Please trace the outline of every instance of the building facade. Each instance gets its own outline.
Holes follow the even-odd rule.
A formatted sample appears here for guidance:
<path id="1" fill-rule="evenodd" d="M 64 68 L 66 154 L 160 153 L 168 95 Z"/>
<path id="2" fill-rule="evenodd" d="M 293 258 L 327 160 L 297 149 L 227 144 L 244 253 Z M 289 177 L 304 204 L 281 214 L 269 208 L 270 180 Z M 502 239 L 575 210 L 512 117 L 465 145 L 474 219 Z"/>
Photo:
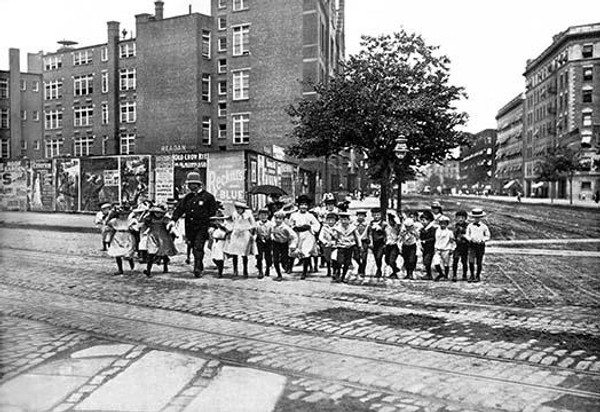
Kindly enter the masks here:
<path id="1" fill-rule="evenodd" d="M 496 118 L 497 126 L 497 136 L 495 149 L 494 190 L 499 193 L 514 195 L 518 192 L 523 193 L 523 109 L 523 97 L 520 93 L 498 111 Z"/>
<path id="2" fill-rule="evenodd" d="M 33 158 L 39 157 L 43 150 L 41 146 L 43 129 L 42 92 L 42 77 L 39 63 L 40 59 L 38 54 L 28 54 L 28 72 L 21 71 L 19 49 L 9 49 L 9 71 L 0 71 L 0 159 Z"/>
<path id="3" fill-rule="evenodd" d="M 461 146 L 460 161 L 460 175 L 463 185 L 462 189 L 471 192 L 491 192 L 493 189 L 493 173 L 495 165 L 495 147 L 497 132 L 495 129 L 486 129 L 473 135 L 469 145 Z"/>
<path id="4" fill-rule="evenodd" d="M 593 24 L 570 27 L 554 37 L 551 45 L 534 59 L 528 60 L 524 74 L 526 81 L 524 131 L 524 173 L 525 195 L 531 196 L 567 198 L 572 191 L 574 197 L 588 198 L 600 188 L 600 170 L 598 150 L 600 146 L 600 23 Z M 566 146 L 578 154 L 583 170 L 576 172 L 571 189 L 566 178 L 550 184 L 539 180 L 537 174 L 537 164 L 543 160 L 550 147 Z"/>
<path id="5" fill-rule="evenodd" d="M 16 158 L 24 153 L 19 149 L 22 141 L 38 142 L 26 145 L 30 158 L 49 158 L 66 155 L 77 156 L 147 154 L 249 150 L 283 159 L 292 125 L 286 108 L 300 99 L 313 93 L 311 83 L 325 80 L 338 70 L 339 61 L 344 58 L 344 0 L 307 0 L 300 2 L 286 2 L 238 0 L 211 0 L 211 16 L 191 12 L 185 15 L 165 17 L 163 0 L 157 0 L 153 14 L 136 14 L 135 37 L 113 21 L 107 23 L 107 43 L 81 47 L 74 42 L 62 42 L 62 47 L 55 52 L 37 55 L 30 60 L 38 70 L 39 128 L 17 130 L 12 120 L 9 138 L 3 130 L 2 139 L 11 147 L 6 156 Z M 9 72 L 0 72 L 0 78 L 8 77 L 10 90 L 15 91 L 14 79 L 20 71 L 11 65 Z M 7 115 L 13 119 L 21 110 L 10 108 Z M 10 105 L 0 96 L 0 105 Z"/>

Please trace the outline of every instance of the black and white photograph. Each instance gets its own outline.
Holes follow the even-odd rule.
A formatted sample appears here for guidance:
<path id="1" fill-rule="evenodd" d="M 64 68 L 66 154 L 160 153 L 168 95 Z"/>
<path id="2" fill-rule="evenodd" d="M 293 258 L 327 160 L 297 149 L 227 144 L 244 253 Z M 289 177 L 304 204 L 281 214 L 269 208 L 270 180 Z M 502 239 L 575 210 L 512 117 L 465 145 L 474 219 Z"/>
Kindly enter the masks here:
<path id="1" fill-rule="evenodd" d="M 600 412 L 600 3 L 596 0 L 422 0 L 0 0 L 0 412 Z"/>

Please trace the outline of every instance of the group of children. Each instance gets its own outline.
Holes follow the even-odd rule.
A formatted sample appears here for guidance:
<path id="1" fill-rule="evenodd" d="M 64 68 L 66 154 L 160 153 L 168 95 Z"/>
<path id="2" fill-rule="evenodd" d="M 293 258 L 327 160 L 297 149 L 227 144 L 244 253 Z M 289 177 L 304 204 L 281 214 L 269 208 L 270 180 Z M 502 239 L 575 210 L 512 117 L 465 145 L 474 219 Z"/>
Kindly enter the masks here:
<path id="1" fill-rule="evenodd" d="M 115 275 L 123 275 L 123 260 L 127 261 L 132 272 L 135 267 L 134 259 L 137 255 L 142 263 L 147 264 L 143 272 L 148 277 L 152 277 L 152 268 L 154 264 L 162 262 L 164 273 L 168 272 L 168 265 L 170 261 L 170 257 L 178 254 L 174 241 L 178 234 L 176 225 L 167 215 L 169 206 L 163 205 L 154 205 L 150 201 L 143 202 L 133 210 L 129 202 L 124 202 L 120 205 L 103 204 L 95 219 L 96 224 L 100 226 L 103 250 L 110 256 L 115 258 L 118 270 Z"/>
<path id="2" fill-rule="evenodd" d="M 378 208 L 371 209 L 371 219 L 367 220 L 367 210 L 357 210 L 354 217 L 340 205 L 336 205 L 332 195 L 325 194 L 323 206 L 309 210 L 310 198 L 301 195 L 295 205 L 262 208 L 258 210 L 256 219 L 246 203 L 235 201 L 233 213 L 226 216 L 222 207 L 211 220 L 208 247 L 217 269 L 217 277 L 222 278 L 226 259 L 232 259 L 232 277 L 239 277 L 238 266 L 242 261 L 242 277 L 247 278 L 249 257 L 254 256 L 259 279 L 270 276 L 272 268 L 275 272 L 274 280 L 281 281 L 284 273 L 290 273 L 297 258 L 302 267 L 301 280 L 309 273 L 318 271 L 320 256 L 321 266 L 334 282 L 344 282 L 355 261 L 358 276 L 365 276 L 370 249 L 376 264 L 374 278 L 384 278 L 384 264 L 391 269 L 390 279 L 397 279 L 401 269 L 397 264 L 398 256 L 402 257 L 405 279 L 414 279 L 418 261 L 421 256 L 425 274 L 421 280 L 458 280 L 459 262 L 462 269 L 462 280 L 480 282 L 486 242 L 490 239 L 489 228 L 481 221 L 485 214 L 482 209 L 473 209 L 470 214 L 462 210 L 457 211 L 451 228 L 450 218 L 442 213 L 442 206 L 435 201 L 429 210 L 398 215 L 390 213 L 385 214 Z M 151 277 L 153 264 L 163 261 L 163 272 L 168 272 L 169 257 L 178 253 L 173 240 L 186 234 L 168 217 L 169 207 L 146 202 L 133 209 L 126 203 L 119 206 L 103 205 L 95 220 L 101 227 L 102 243 L 109 256 L 115 257 L 119 274 L 123 274 L 123 260 L 127 260 L 133 271 L 136 252 L 146 265 L 145 274 Z M 472 222 L 466 223 L 470 215 Z"/>

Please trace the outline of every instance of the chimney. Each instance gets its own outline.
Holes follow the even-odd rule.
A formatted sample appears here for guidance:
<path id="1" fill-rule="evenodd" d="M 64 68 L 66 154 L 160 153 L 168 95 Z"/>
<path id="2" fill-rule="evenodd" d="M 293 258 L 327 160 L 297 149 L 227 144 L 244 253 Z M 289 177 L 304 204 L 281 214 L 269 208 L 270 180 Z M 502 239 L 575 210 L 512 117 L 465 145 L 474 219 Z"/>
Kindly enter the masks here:
<path id="1" fill-rule="evenodd" d="M 162 0 L 157 0 L 155 3 L 155 20 L 161 20 L 163 19 L 164 3 Z"/>

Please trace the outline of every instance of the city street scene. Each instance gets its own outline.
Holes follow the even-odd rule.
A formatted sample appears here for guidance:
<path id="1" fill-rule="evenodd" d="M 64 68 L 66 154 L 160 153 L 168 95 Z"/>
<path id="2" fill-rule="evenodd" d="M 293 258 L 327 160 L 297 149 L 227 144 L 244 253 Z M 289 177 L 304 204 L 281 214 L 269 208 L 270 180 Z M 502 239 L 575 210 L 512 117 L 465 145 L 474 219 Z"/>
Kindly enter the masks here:
<path id="1" fill-rule="evenodd" d="M 144 0 L 88 2 L 35 0 L 30 2 L 0 2 L 0 235 L 0 412 L 207 412 L 600 411 L 600 7 L 595 1 L 575 0 L 558 8 L 527 2 L 430 1 L 413 4 L 388 0 L 275 0 Z"/>

